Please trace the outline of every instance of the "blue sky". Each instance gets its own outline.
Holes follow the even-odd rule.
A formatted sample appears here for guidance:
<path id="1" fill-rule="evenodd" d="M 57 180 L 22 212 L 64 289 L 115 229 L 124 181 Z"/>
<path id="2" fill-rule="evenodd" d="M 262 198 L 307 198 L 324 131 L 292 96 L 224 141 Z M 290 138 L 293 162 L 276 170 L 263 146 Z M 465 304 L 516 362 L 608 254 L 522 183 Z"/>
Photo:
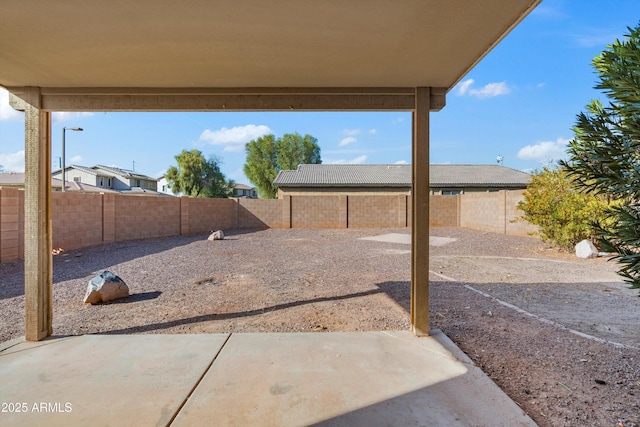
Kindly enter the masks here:
<path id="1" fill-rule="evenodd" d="M 447 105 L 442 111 L 431 114 L 431 163 L 472 164 L 495 164 L 497 156 L 503 156 L 503 165 L 529 172 L 563 156 L 566 144 L 572 137 L 575 117 L 591 99 L 603 97 L 593 87 L 596 80 L 590 61 L 609 44 L 626 33 L 626 28 L 636 26 L 640 19 L 640 1 L 632 0 L 544 0 L 541 5 L 516 28 L 447 94 Z M 52 168 L 59 168 L 63 127 L 83 127 L 83 132 L 66 132 L 66 163 L 90 166 L 101 164 L 130 169 L 155 177 L 161 176 L 168 167 L 175 164 L 174 156 L 184 149 L 200 149 L 207 157 L 215 154 L 222 162 L 221 167 L 226 176 L 240 183 L 249 183 L 242 171 L 245 158 L 244 143 L 269 132 L 278 136 L 289 133 L 311 134 L 319 140 L 323 163 L 411 163 L 411 117 L 410 113 L 53 113 Z M 24 171 L 24 114 L 13 111 L 8 105 L 8 93 L 0 88 L 0 163 L 6 171 Z"/>

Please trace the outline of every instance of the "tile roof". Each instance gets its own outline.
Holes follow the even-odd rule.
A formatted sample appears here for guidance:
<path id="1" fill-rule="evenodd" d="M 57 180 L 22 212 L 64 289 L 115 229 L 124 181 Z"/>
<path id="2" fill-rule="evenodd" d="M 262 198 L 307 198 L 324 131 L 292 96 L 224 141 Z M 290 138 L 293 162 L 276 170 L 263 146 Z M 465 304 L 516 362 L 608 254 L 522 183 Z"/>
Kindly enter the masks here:
<path id="1" fill-rule="evenodd" d="M 332 164 L 300 164 L 297 170 L 281 170 L 274 181 L 275 186 L 307 186 L 320 187 L 343 186 L 386 186 L 405 187 L 411 185 L 411 165 L 354 165 Z"/>
<path id="2" fill-rule="evenodd" d="M 366 187 L 411 187 L 411 165 L 360 165 L 326 164 L 315 165 L 303 164 L 298 166 L 297 170 L 281 170 L 274 181 L 274 185 L 282 187 L 347 187 L 351 186 Z M 520 171 L 499 165 L 430 165 L 430 187 L 445 187 L 449 186 L 464 187 L 484 186 L 507 187 L 522 187 L 529 183 L 530 175 Z"/>
<path id="3" fill-rule="evenodd" d="M 485 186 L 507 187 L 511 186 L 520 187 L 528 185 L 531 180 L 530 174 L 500 165 L 430 165 L 430 187 L 439 187 L 453 186 L 462 187 Z"/>

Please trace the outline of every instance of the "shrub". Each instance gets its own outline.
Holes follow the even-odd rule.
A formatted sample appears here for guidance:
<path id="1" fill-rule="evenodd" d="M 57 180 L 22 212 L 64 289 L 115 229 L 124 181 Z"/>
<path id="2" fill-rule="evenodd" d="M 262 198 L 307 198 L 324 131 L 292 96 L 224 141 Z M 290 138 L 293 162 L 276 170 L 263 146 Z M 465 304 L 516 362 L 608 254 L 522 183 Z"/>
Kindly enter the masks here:
<path id="1" fill-rule="evenodd" d="M 550 242 L 556 246 L 566 250 L 573 250 L 574 245 L 584 239 L 595 240 L 595 221 L 606 222 L 605 211 L 608 204 L 603 200 L 592 194 L 581 192 L 573 186 L 565 171 L 557 166 L 547 166 L 533 174 L 532 181 L 524 193 L 524 200 L 520 202 L 518 206 L 525 214 L 523 218 L 530 223 L 538 226 L 541 239 Z"/>

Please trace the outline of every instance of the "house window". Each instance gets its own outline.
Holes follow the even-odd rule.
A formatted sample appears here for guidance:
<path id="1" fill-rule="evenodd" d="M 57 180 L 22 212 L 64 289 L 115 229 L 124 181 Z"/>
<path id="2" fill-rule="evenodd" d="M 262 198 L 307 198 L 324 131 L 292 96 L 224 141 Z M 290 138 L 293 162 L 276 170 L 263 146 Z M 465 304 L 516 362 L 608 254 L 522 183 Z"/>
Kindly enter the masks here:
<path id="1" fill-rule="evenodd" d="M 457 195 L 461 194 L 461 190 L 442 190 L 441 194 L 444 195 Z"/>
<path id="2" fill-rule="evenodd" d="M 73 176 L 73 181 L 76 182 L 81 182 L 81 177 L 79 176 L 75 176 L 74 178 Z"/>
<path id="3" fill-rule="evenodd" d="M 135 180 L 134 181 L 134 185 L 132 186 L 136 187 L 140 187 L 142 185 L 140 185 L 141 183 L 139 179 Z"/>
<path id="4" fill-rule="evenodd" d="M 108 178 L 107 180 L 107 184 L 108 188 L 111 188 L 112 185 L 111 178 Z"/>

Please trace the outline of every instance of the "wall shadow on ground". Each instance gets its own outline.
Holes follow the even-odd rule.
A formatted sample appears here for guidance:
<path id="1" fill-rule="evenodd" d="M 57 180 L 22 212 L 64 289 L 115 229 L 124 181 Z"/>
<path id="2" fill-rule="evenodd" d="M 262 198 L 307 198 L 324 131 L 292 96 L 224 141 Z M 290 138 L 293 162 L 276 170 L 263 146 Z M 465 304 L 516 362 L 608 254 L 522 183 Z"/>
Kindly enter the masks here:
<path id="1" fill-rule="evenodd" d="M 309 304 L 343 300 L 367 296 L 384 292 L 383 290 L 370 290 L 350 294 L 327 297 L 320 297 L 306 300 L 294 301 L 257 309 L 227 313 L 216 313 L 201 315 L 180 319 L 170 321 L 137 326 L 109 331 L 100 332 L 100 334 L 130 334 L 147 332 L 167 329 L 179 326 L 207 322 L 262 315 L 271 312 Z"/>
<path id="2" fill-rule="evenodd" d="M 181 236 L 160 237 L 105 243 L 88 247 L 70 250 L 53 256 L 53 285 L 65 281 L 91 276 L 97 271 L 108 269 L 112 266 L 146 256 L 184 246 L 206 239 L 210 233 Z M 18 260 L 0 264 L 0 300 L 24 295 L 24 260 Z M 224 231 L 225 237 L 231 240 L 236 236 L 243 234 L 248 234 L 258 231 L 257 229 L 233 229 Z"/>

